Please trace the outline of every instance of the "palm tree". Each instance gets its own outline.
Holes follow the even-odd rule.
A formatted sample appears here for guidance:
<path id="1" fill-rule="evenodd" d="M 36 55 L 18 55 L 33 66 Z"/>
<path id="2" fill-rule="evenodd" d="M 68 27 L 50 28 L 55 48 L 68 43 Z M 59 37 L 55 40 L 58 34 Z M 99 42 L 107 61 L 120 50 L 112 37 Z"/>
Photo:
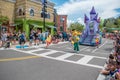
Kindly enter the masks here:
<path id="1" fill-rule="evenodd" d="M 1 31 L 2 33 L 1 29 L 2 31 L 2 26 L 1 26 L 3 23 L 7 23 L 9 21 L 8 17 L 0 15 L 0 35 L 1 37 Z"/>
<path id="2" fill-rule="evenodd" d="M 18 26 L 17 25 L 20 25 L 21 26 L 21 29 L 19 30 L 24 31 L 26 35 L 27 40 L 29 38 L 29 22 L 31 20 L 23 18 L 23 19 L 17 19 L 15 20 L 15 24 L 18 24 L 16 25 L 16 31 L 18 31 Z M 22 30 L 21 29 L 22 29 Z"/>

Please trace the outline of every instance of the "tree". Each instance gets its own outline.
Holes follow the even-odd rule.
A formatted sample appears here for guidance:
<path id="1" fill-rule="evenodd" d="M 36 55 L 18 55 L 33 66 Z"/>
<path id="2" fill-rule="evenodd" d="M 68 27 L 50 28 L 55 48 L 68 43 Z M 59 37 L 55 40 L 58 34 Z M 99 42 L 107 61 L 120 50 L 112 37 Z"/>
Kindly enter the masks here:
<path id="1" fill-rule="evenodd" d="M 70 30 L 74 29 L 78 31 L 82 32 L 84 28 L 84 25 L 81 24 L 77 22 L 73 23 L 71 23 L 69 29 Z"/>
<path id="2" fill-rule="evenodd" d="M 101 20 L 99 25 L 99 29 L 102 31 L 103 31 L 103 27 L 104 23 L 103 20 Z"/>
<path id="3" fill-rule="evenodd" d="M 120 28 L 120 18 L 118 17 L 119 18 L 114 19 L 116 18 L 109 18 L 104 20 L 103 26 L 107 28 Z"/>
<path id="4" fill-rule="evenodd" d="M 103 25 L 109 33 L 110 32 L 111 32 L 115 30 L 119 30 L 120 28 L 120 16 L 116 18 L 111 18 L 105 19 Z"/>
<path id="5" fill-rule="evenodd" d="M 117 27 L 120 28 L 120 18 L 117 18 L 116 23 L 117 23 Z"/>

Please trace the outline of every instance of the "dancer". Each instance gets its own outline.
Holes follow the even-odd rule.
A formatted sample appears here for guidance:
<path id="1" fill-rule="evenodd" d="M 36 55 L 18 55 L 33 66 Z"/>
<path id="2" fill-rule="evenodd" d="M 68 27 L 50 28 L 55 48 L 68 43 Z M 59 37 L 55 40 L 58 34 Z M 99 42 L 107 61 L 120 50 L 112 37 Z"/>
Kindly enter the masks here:
<path id="1" fill-rule="evenodd" d="M 46 40 L 46 48 L 48 48 L 48 47 L 51 43 L 52 42 L 52 38 L 50 34 L 48 34 L 48 36 Z"/>
<path id="2" fill-rule="evenodd" d="M 96 44 L 96 47 L 99 48 L 99 37 L 98 33 L 95 40 Z"/>

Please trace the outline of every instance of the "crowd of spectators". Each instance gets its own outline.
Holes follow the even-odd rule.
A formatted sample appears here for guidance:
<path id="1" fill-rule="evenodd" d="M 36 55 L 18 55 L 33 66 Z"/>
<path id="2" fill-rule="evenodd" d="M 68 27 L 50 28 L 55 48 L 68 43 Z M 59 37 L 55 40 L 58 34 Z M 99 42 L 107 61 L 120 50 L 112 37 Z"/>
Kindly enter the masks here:
<path id="1" fill-rule="evenodd" d="M 114 40 L 113 45 L 114 45 L 112 53 L 110 54 L 108 60 L 106 61 L 106 65 L 104 70 L 101 71 L 102 74 L 106 75 L 106 79 L 104 80 L 120 80 L 120 34 L 113 34 L 115 35 L 111 34 L 109 38 L 112 39 L 111 37 L 114 37 Z"/>
<path id="2" fill-rule="evenodd" d="M 30 33 L 29 37 L 27 38 L 24 30 L 24 32 L 19 31 L 19 32 L 8 33 L 7 31 L 2 32 L 0 38 L 0 47 L 8 47 L 8 49 L 11 45 L 15 45 L 20 44 L 21 46 L 25 46 L 24 45 L 27 41 L 29 44 L 29 46 L 36 45 L 44 44 L 47 42 L 45 41 L 48 35 L 48 34 L 52 34 L 48 31 L 42 32 L 39 30 L 31 30 Z M 69 41 L 70 37 L 71 37 L 71 33 L 64 32 L 60 32 L 58 33 L 57 33 L 53 35 L 52 36 L 52 43 L 55 44 L 56 44 L 61 41 Z"/>

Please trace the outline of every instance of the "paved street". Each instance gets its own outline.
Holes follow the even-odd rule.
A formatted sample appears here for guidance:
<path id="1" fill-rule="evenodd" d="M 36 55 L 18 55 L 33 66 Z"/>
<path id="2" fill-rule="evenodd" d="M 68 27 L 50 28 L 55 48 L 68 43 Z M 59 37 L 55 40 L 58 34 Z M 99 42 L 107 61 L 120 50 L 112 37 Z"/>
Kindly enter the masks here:
<path id="1" fill-rule="evenodd" d="M 97 48 L 89 46 L 86 46 L 80 45 L 80 50 L 79 54 L 74 53 L 73 50 L 72 45 L 68 42 L 52 45 L 47 49 L 46 50 L 43 46 L 34 48 L 34 47 L 29 48 L 25 49 L 17 49 L 13 48 L 5 50 L 0 50 L 0 80 L 96 80 L 99 74 L 99 72 L 104 66 L 106 60 L 109 54 L 111 53 L 113 45 L 112 44 L 113 41 L 105 39 L 103 39 L 103 41 L 101 45 Z"/>

